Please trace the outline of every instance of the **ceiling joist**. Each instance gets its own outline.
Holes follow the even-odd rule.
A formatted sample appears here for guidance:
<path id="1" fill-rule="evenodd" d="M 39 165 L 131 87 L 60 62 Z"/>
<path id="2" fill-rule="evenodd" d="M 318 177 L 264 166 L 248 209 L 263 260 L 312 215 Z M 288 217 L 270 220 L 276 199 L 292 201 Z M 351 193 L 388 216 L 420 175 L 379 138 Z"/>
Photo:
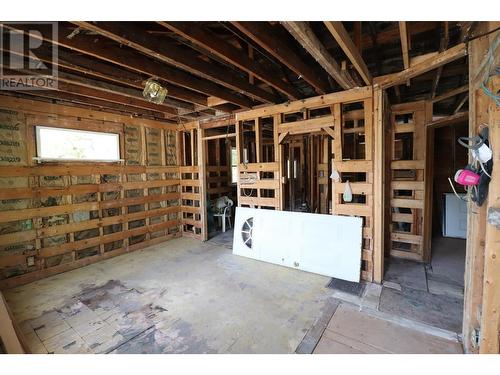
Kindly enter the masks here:
<path id="1" fill-rule="evenodd" d="M 268 53 L 286 66 L 296 74 L 301 77 L 316 90 L 317 94 L 324 94 L 330 91 L 329 85 L 321 79 L 314 69 L 307 64 L 293 49 L 285 39 L 277 37 L 274 29 L 266 22 L 231 22 L 235 27 Z"/>
<path id="2" fill-rule="evenodd" d="M 173 45 L 162 42 L 161 38 L 152 38 L 132 22 L 121 23 L 109 22 L 100 22 L 96 23 L 84 22 L 76 22 L 74 23 L 88 30 L 93 31 L 117 42 L 128 46 L 155 59 L 160 60 L 178 68 L 208 80 L 213 81 L 229 89 L 251 97 L 264 102 L 272 102 L 276 99 L 266 91 L 256 86 L 251 85 L 244 79 L 229 70 L 199 59 L 195 51 L 191 51 L 183 50 Z"/>
<path id="3" fill-rule="evenodd" d="M 342 75 L 340 66 L 326 49 L 311 29 L 307 22 L 301 22 L 287 21 L 281 23 L 307 52 L 316 59 L 316 60 L 335 81 L 345 90 L 353 88 L 355 86 Z"/>
<path id="4" fill-rule="evenodd" d="M 466 45 L 463 42 L 457 45 L 433 56 L 423 61 L 413 65 L 403 71 L 382 76 L 376 77 L 373 79 L 374 84 L 384 89 L 395 85 L 404 83 L 407 80 L 437 68 L 450 62 L 458 59 L 467 55 Z"/>
<path id="5" fill-rule="evenodd" d="M 359 51 L 341 22 L 339 21 L 324 21 L 324 23 L 327 28 L 351 62 L 358 72 L 366 85 L 371 85 L 372 81 L 372 77 Z"/>
<path id="6" fill-rule="evenodd" d="M 197 23 L 187 22 L 168 22 L 160 21 L 159 24 L 206 50 L 247 73 L 252 75 L 286 95 L 289 99 L 294 100 L 300 98 L 300 95 L 294 87 L 286 83 L 273 73 L 268 71 L 260 64 L 245 54 L 209 31 L 198 26 Z"/>
<path id="7" fill-rule="evenodd" d="M 51 29 L 44 25 L 38 25 L 37 30 L 41 34 L 33 34 L 34 38 L 42 39 L 84 54 L 149 76 L 161 78 L 163 80 L 208 95 L 219 97 L 244 108 L 248 108 L 252 107 L 254 103 L 251 99 L 244 97 L 235 95 L 222 87 L 210 81 L 192 75 L 156 60 L 150 59 L 145 59 L 143 55 L 134 52 L 116 45 L 116 47 L 103 44 L 99 37 L 79 34 L 71 38 L 67 37 L 73 33 L 74 29 L 61 24 L 59 26 L 59 35 L 56 41 L 53 38 Z M 9 29 L 28 32 L 30 29 L 22 24 L 4 24 L 3 26 Z"/>

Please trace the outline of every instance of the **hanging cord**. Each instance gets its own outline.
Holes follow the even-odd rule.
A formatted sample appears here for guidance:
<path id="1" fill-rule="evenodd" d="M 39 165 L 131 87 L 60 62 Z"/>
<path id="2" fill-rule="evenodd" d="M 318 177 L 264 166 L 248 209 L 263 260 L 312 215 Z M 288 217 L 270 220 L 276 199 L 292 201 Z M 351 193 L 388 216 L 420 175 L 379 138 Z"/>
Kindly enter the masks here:
<path id="1" fill-rule="evenodd" d="M 471 194 L 470 189 L 464 188 L 466 191 L 466 198 L 459 196 L 454 186 L 450 177 L 448 177 L 448 180 L 456 197 L 461 200 L 466 202 L 470 202 L 470 196 Z M 477 193 L 477 188 L 478 187 L 474 186 L 471 188 L 475 189 L 476 195 Z"/>
<path id="2" fill-rule="evenodd" d="M 461 145 L 466 148 L 472 151 L 472 154 L 474 159 L 480 166 L 483 172 L 490 178 L 491 178 L 491 176 L 486 170 L 482 161 L 480 160 L 479 155 L 479 148 L 484 144 L 484 140 L 479 136 L 475 136 L 473 137 L 459 137 L 457 141 Z"/>
<path id="3" fill-rule="evenodd" d="M 488 83 L 491 76 L 496 76 L 500 75 L 500 67 L 496 66 L 492 71 L 491 67 L 495 61 L 495 54 L 496 50 L 500 43 L 500 33 L 495 38 L 487 52 L 487 56 L 485 60 L 485 72 L 480 86 L 484 93 L 495 101 L 495 103 L 498 107 L 500 104 L 500 95 L 492 92 L 487 88 Z"/>

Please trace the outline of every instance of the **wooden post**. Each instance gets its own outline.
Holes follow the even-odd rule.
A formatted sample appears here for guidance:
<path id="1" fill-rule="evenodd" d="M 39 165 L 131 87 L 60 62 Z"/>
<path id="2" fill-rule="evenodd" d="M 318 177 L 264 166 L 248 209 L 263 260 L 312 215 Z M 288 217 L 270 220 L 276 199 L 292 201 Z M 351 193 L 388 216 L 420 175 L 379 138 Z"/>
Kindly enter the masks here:
<path id="1" fill-rule="evenodd" d="M 484 268 L 483 289 L 480 344 L 480 353 L 498 354 L 500 351 L 499 335 L 500 331 L 500 221 L 497 216 L 500 215 L 500 111 L 495 103 L 493 99 L 489 99 L 489 134 L 490 146 L 493 152 L 493 165 L 492 178 L 489 185 L 486 222 L 485 245 Z M 497 75 L 491 79 L 493 83 L 491 89 L 496 93 L 500 88 L 500 80 Z"/>
<path id="2" fill-rule="evenodd" d="M 197 130 L 197 157 L 199 186 L 200 202 L 200 213 L 202 226 L 201 229 L 201 237 L 202 241 L 208 240 L 207 216 L 206 207 L 207 206 L 206 201 L 206 162 L 205 158 L 206 154 L 205 150 L 206 146 L 206 142 L 203 140 L 204 134 L 204 129 L 199 127 Z"/>
<path id="3" fill-rule="evenodd" d="M 274 140 L 275 158 L 275 162 L 278 163 L 278 175 L 277 177 L 279 181 L 278 198 L 279 206 L 279 210 L 283 210 L 284 203 L 283 184 L 283 164 L 281 158 L 283 151 L 283 146 L 279 143 L 278 128 L 281 121 L 281 114 L 275 114 L 273 117 L 273 130 Z"/>
<path id="4" fill-rule="evenodd" d="M 425 140 L 426 144 L 425 157 L 425 164 L 424 179 L 425 183 L 424 192 L 424 214 L 423 212 L 424 219 L 422 231 L 423 235 L 423 261 L 429 263 L 431 259 L 432 231 L 433 196 L 434 150 L 434 136 L 435 130 L 433 128 L 425 126 Z M 425 106 L 425 125 L 432 121 L 433 113 L 433 107 L 432 102 L 426 101 Z"/>
<path id="5" fill-rule="evenodd" d="M 486 215 L 490 195 L 480 208 L 473 203 L 469 203 L 468 211 L 466 257 L 465 268 L 464 293 L 463 336 L 464 348 L 467 353 L 479 353 L 479 347 L 476 343 L 475 334 L 480 331 L 485 338 L 482 324 L 484 320 L 482 316 L 484 299 L 483 294 L 483 282 L 484 276 L 486 243 L 485 239 L 486 233 Z M 490 99 L 478 86 L 483 77 L 476 77 L 479 69 L 482 65 L 486 54 L 495 34 L 491 34 L 470 41 L 469 46 L 469 136 L 474 136 L 478 134 L 479 128 L 482 123 L 489 123 L 488 108 Z M 497 27 L 498 22 L 484 22 L 478 28 L 476 33 L 484 33 Z M 491 333 L 486 333 L 487 337 L 491 340 Z M 480 345 L 488 345 L 482 339 Z M 473 161 L 470 155 L 468 161 Z M 489 324 L 485 329 L 491 329 Z M 497 140 L 496 145 L 500 144 Z M 497 161 L 496 169 L 499 163 Z"/>
<path id="6" fill-rule="evenodd" d="M 373 195 L 374 204 L 373 221 L 373 227 L 374 231 L 373 236 L 373 256 L 374 268 L 373 273 L 374 282 L 381 283 L 383 279 L 384 271 L 384 240 L 385 234 L 384 225 L 385 185 L 384 172 L 385 148 L 384 123 L 383 118 L 384 114 L 383 93 L 381 89 L 374 89 L 374 111 L 373 115 L 374 121 L 374 172 Z"/>

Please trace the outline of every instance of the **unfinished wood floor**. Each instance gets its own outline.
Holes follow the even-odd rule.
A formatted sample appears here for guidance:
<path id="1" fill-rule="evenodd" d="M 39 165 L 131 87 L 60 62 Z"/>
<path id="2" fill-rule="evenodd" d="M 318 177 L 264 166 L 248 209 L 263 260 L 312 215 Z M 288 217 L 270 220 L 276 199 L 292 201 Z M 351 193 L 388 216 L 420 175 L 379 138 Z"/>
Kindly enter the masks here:
<path id="1" fill-rule="evenodd" d="M 6 291 L 5 296 L 15 318 L 21 325 L 31 350 L 38 353 L 293 353 L 307 331 L 322 312 L 330 291 L 325 287 L 330 278 L 235 256 L 227 247 L 200 242 L 187 238 L 180 238 L 136 252 L 131 253 Z"/>
<path id="2" fill-rule="evenodd" d="M 456 354 L 463 353 L 461 344 L 457 341 L 440 337 L 397 324 L 373 314 L 354 305 L 346 303 L 340 303 L 319 341 L 314 351 L 315 354 L 387 354 L 391 353 L 402 354 Z"/>

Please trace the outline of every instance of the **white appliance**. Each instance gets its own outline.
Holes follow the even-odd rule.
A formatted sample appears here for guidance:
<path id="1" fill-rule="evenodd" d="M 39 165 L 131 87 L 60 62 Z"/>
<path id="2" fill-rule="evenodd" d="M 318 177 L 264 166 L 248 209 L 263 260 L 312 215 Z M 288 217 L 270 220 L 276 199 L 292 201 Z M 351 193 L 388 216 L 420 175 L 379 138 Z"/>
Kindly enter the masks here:
<path id="1" fill-rule="evenodd" d="M 466 239 L 467 231 L 467 204 L 464 200 L 459 199 L 452 193 L 445 193 L 443 199 L 443 221 L 442 225 L 443 231 L 443 236 L 446 237 L 461 238 Z M 465 197 L 465 195 L 460 195 L 461 197 Z"/>
<path id="2" fill-rule="evenodd" d="M 237 207 L 235 221 L 233 243 L 233 254 L 337 278 L 355 282 L 360 282 L 362 235 L 362 219 L 358 217 L 328 215 Z"/>

